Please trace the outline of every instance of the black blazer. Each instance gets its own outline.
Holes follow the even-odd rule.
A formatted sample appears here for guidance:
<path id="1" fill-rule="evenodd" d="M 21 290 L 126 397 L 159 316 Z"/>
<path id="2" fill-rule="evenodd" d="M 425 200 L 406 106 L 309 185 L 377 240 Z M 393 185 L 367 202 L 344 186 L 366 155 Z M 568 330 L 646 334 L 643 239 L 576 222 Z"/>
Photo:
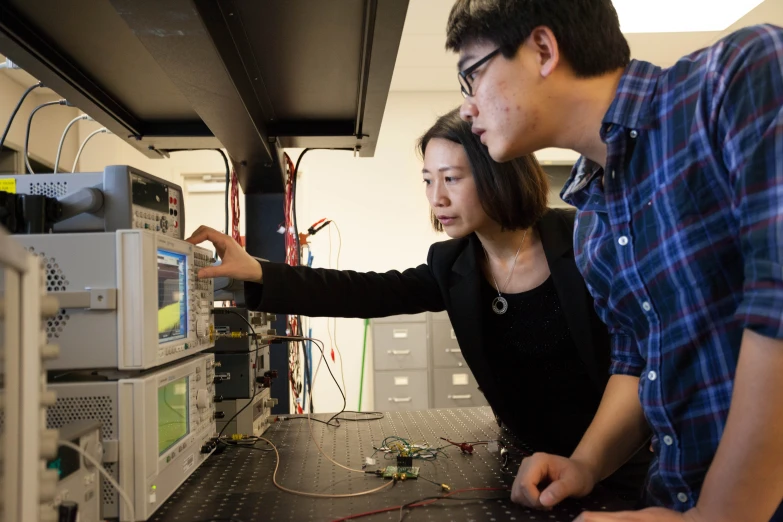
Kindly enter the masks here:
<path id="1" fill-rule="evenodd" d="M 491 404 L 496 403 L 500 393 L 490 371 L 490 363 L 482 352 L 482 314 L 480 310 L 480 286 L 483 275 L 478 261 L 482 246 L 474 233 L 467 237 L 436 243 L 431 246 L 426 264 L 402 272 L 390 271 L 382 274 L 294 267 L 279 263 L 262 262 L 264 284 L 245 283 L 247 308 L 275 313 L 298 314 L 314 317 L 322 316 L 368 318 L 426 312 L 447 311 L 463 355 L 483 393 Z M 609 355 L 609 339 L 606 327 L 595 313 L 591 297 L 575 264 L 572 245 L 575 214 L 573 210 L 549 209 L 536 226 L 541 239 L 553 281 L 573 339 L 593 383 L 601 393 L 608 379 Z"/>

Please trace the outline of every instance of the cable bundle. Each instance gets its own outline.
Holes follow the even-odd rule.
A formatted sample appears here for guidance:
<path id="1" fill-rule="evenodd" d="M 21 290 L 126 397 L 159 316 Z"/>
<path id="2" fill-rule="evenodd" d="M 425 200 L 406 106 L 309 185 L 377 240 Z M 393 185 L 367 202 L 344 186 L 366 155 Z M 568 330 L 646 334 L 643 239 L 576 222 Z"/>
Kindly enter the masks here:
<path id="1" fill-rule="evenodd" d="M 236 172 L 236 170 L 232 169 L 231 176 L 231 212 L 232 216 L 231 223 L 231 229 L 230 234 L 232 238 L 240 244 L 242 244 L 241 239 L 239 226 L 240 222 L 239 188 L 238 178 Z"/>
<path id="2" fill-rule="evenodd" d="M 291 266 L 298 266 L 300 262 L 299 242 L 295 232 L 295 209 L 294 202 L 296 169 L 288 154 L 284 154 L 286 165 L 286 172 L 283 233 L 285 238 L 285 263 Z M 300 378 L 301 372 L 301 356 L 296 343 L 289 342 L 289 371 L 288 376 L 294 401 L 296 413 L 303 413 L 303 405 L 299 399 L 303 391 L 303 383 Z M 301 335 L 299 316 L 289 315 L 287 322 L 288 333 L 293 336 Z"/>

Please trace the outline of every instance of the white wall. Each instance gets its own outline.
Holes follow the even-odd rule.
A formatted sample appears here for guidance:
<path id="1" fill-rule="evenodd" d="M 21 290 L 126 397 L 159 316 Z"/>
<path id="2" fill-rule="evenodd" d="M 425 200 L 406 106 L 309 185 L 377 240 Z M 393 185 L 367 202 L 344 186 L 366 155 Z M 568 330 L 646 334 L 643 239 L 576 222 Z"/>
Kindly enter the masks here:
<path id="1" fill-rule="evenodd" d="M 354 158 L 350 152 L 310 150 L 301 162 L 297 192 L 297 215 L 301 231 L 323 217 L 335 220 L 343 236 L 339 268 L 361 271 L 403 270 L 424 263 L 430 244 L 447 238 L 433 231 L 429 223 L 429 208 L 425 197 L 421 174 L 421 162 L 416 152 L 416 139 L 434 123 L 436 117 L 456 107 L 461 101 L 459 93 L 415 92 L 390 92 L 375 155 L 371 158 Z M 343 355 L 348 409 L 355 410 L 358 404 L 364 324 L 362 319 L 336 319 L 338 346 Z M 318 412 L 337 411 L 342 407 L 342 400 L 329 374 L 323 367 L 316 380 L 314 400 Z M 311 239 L 315 267 L 329 267 L 329 232 L 325 229 Z M 373 370 L 371 332 L 369 332 L 365 365 L 363 409 L 373 408 Z M 312 319 L 313 336 L 324 341 L 329 354 L 330 344 L 326 319 Z M 335 230 L 332 235 L 332 268 L 336 264 L 338 237 Z M 295 162 L 300 150 L 288 150 L 289 154 Z M 334 372 L 340 381 L 339 359 Z"/>
<path id="2" fill-rule="evenodd" d="M 43 108 L 37 112 L 32 122 L 30 138 L 30 157 L 38 161 L 53 165 L 58 144 L 63 130 L 69 121 L 80 113 L 76 108 L 57 105 Z M 24 149 L 25 131 L 30 113 L 37 106 L 43 103 L 60 99 L 51 90 L 36 89 L 28 95 L 16 116 L 6 139 L 5 146 L 20 151 Z M 2 133 L 13 109 L 27 87 L 11 78 L 6 70 L 0 73 L 0 133 Z M 73 132 L 66 138 L 61 162 L 71 164 L 78 147 L 78 136 Z"/>

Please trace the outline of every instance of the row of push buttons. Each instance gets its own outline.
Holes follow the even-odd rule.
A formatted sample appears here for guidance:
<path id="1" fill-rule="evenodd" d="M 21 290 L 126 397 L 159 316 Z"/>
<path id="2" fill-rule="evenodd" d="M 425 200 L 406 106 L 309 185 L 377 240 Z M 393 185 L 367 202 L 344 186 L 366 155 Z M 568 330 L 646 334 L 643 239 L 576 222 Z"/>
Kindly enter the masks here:
<path id="1" fill-rule="evenodd" d="M 159 350 L 159 355 L 169 355 L 181 352 L 187 350 L 189 347 L 188 343 L 183 344 L 185 345 L 174 346 Z"/>
<path id="2" fill-rule="evenodd" d="M 136 210 L 135 212 L 135 216 L 139 218 L 149 219 L 151 220 L 160 221 L 161 217 L 161 216 L 155 213 L 147 212 Z"/>
<path id="3" fill-rule="evenodd" d="M 143 228 L 143 229 L 159 231 L 162 229 L 159 225 L 153 225 L 146 223 L 138 222 L 138 221 L 134 223 L 135 227 L 140 229 Z"/>
<path id="4" fill-rule="evenodd" d="M 175 197 L 170 197 L 169 200 L 170 200 L 170 204 L 176 205 L 177 203 L 177 198 Z"/>

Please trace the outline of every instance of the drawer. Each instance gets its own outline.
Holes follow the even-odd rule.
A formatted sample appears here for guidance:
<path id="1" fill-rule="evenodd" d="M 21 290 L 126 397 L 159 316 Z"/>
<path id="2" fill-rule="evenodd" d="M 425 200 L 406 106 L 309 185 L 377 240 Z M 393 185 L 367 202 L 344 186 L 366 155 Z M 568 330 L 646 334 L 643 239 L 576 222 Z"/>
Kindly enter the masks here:
<path id="1" fill-rule="evenodd" d="M 400 315 L 377 318 L 372 319 L 372 323 L 411 323 L 426 322 L 426 313 L 419 313 L 421 314 Z"/>
<path id="2" fill-rule="evenodd" d="M 375 383 L 375 411 L 406 411 L 425 410 L 429 407 L 428 392 L 428 376 L 426 370 L 391 370 L 387 371 L 376 371 L 374 375 Z"/>
<path id="3" fill-rule="evenodd" d="M 451 323 L 447 321 L 432 321 L 432 340 L 433 362 L 434 367 L 439 368 L 465 368 L 466 364 L 455 335 Z"/>
<path id="4" fill-rule="evenodd" d="M 435 369 L 433 372 L 433 387 L 434 391 L 433 402 L 433 407 L 438 408 L 456 407 L 483 406 L 488 404 L 483 394 L 478 388 L 472 373 L 466 369 Z"/>
<path id="5" fill-rule="evenodd" d="M 423 369 L 427 368 L 427 349 L 426 323 L 399 323 L 373 324 L 373 337 L 374 365 L 376 370 L 384 370 L 408 368 L 418 368 Z"/>

